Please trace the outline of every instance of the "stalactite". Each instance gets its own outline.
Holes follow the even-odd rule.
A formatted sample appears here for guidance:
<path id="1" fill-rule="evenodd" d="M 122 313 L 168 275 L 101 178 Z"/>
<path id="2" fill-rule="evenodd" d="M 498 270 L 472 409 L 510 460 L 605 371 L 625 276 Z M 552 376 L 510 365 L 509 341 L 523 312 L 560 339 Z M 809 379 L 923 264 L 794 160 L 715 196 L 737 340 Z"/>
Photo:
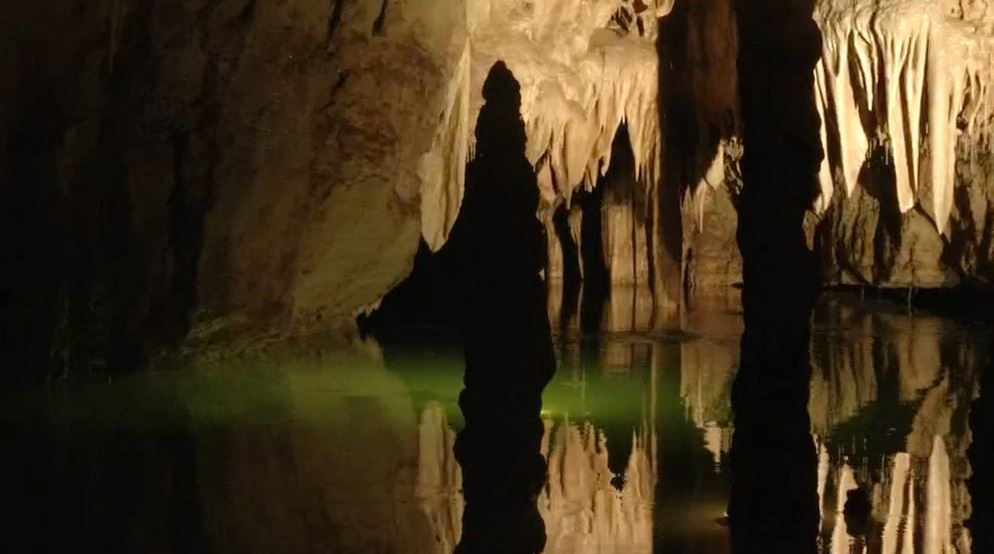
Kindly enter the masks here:
<path id="1" fill-rule="evenodd" d="M 479 108 L 483 72 L 497 60 L 503 60 L 522 85 L 522 114 L 527 136 L 526 156 L 540 175 L 543 218 L 571 202 L 576 189 L 592 190 L 613 162 L 613 138 L 623 124 L 635 161 L 635 180 L 651 202 L 646 208 L 654 234 L 660 225 L 657 202 L 662 171 L 659 101 L 668 83 L 661 81 L 656 40 L 661 32 L 655 17 L 669 13 L 673 2 L 616 0 L 553 0 L 537 3 L 515 0 L 465 2 L 465 49 L 451 75 L 448 109 L 440 116 L 437 137 L 420 165 L 423 237 L 434 250 L 444 244 L 462 199 L 464 161 L 474 155 L 472 123 Z M 819 169 L 820 192 L 810 208 L 823 217 L 841 190 L 850 199 L 857 186 L 865 186 L 876 199 L 880 176 L 868 163 L 869 159 L 894 173 L 885 201 L 894 203 L 894 213 L 908 213 L 914 208 L 948 238 L 963 228 L 954 193 L 957 179 L 975 183 L 986 167 L 994 126 L 994 11 L 977 7 L 950 9 L 951 2 L 920 0 L 817 0 L 815 18 L 822 34 L 821 58 L 815 69 L 815 106 L 823 124 L 819 132 L 826 156 Z M 717 217 L 713 191 L 726 182 L 727 145 L 739 140 L 741 107 L 717 94 L 707 66 L 721 62 L 709 58 L 728 33 L 723 26 L 722 37 L 711 36 L 707 29 L 689 29 L 686 69 L 701 78 L 690 79 L 688 93 L 694 98 L 697 132 L 719 141 L 717 152 L 687 152 L 700 158 L 690 181 L 678 185 L 690 194 L 674 197 L 687 213 L 688 233 L 701 233 Z M 933 277 L 910 277 L 930 283 L 946 282 L 938 269 Z M 644 272 L 660 274 L 651 262 Z M 738 281 L 737 276 L 712 281 Z"/>
<path id="2" fill-rule="evenodd" d="M 923 159 L 929 159 L 928 177 L 932 194 L 930 207 L 937 229 L 944 234 L 953 206 L 953 190 L 956 178 L 957 146 L 963 134 L 969 150 L 988 148 L 994 111 L 989 84 L 994 77 L 994 44 L 979 22 L 950 15 L 944 4 L 922 0 L 903 0 L 881 3 L 821 0 L 817 12 L 823 35 L 823 59 L 816 71 L 817 96 L 825 123 L 823 137 L 827 151 L 836 152 L 832 162 L 849 195 L 857 185 L 863 164 L 875 143 L 883 143 L 894 172 L 898 207 L 903 214 L 920 202 L 919 184 Z M 821 209 L 832 194 L 833 179 L 823 168 Z M 927 136 L 927 157 L 922 146 L 923 134 Z"/>
<path id="3" fill-rule="evenodd" d="M 843 514 L 847 499 L 847 493 L 858 488 L 858 487 L 852 467 L 847 463 L 844 462 L 838 474 L 836 502 L 834 506 L 835 514 L 835 524 L 831 541 L 831 550 L 832 554 L 844 554 L 849 552 L 848 530 Z"/>
<path id="4" fill-rule="evenodd" d="M 597 179 L 610 164 L 612 140 L 622 123 L 628 123 L 629 136 L 636 159 L 636 176 L 644 184 L 652 183 L 659 172 L 659 141 L 657 106 L 657 58 L 655 52 L 655 18 L 631 14 L 643 22 L 638 28 L 624 29 L 611 25 L 620 3 L 611 1 L 560 0 L 536 4 L 530 10 L 515 1 L 499 9 L 479 9 L 471 26 L 475 65 L 486 66 L 489 60 L 503 59 L 522 84 L 522 113 L 528 136 L 528 157 L 534 163 L 546 155 L 566 199 L 577 186 L 594 187 Z"/>
<path id="5" fill-rule="evenodd" d="M 830 456 L 827 450 L 825 443 L 815 436 L 818 452 L 818 464 L 817 468 L 818 484 L 817 492 L 819 500 L 819 508 L 820 516 L 824 521 L 825 502 L 824 502 L 830 468 Z"/>
<path id="6" fill-rule="evenodd" d="M 952 520 L 951 507 L 950 474 L 950 461 L 942 436 L 936 435 L 933 441 L 933 449 L 928 461 L 927 502 L 926 508 L 925 545 L 925 552 L 938 554 L 948 552 L 953 552 L 951 537 Z"/>
<path id="7" fill-rule="evenodd" d="M 883 552 L 887 554 L 894 554 L 898 553 L 899 536 L 902 531 L 902 521 L 905 515 L 906 495 L 911 477 L 910 468 L 910 456 L 906 453 L 899 453 L 894 456 L 891 468 L 893 473 L 891 477 L 890 500 L 882 538 L 883 546 Z M 908 536 L 913 525 L 904 524 L 903 532 Z"/>
<path id="8" fill-rule="evenodd" d="M 470 85 L 470 49 L 468 43 L 460 57 L 448 87 L 446 104 L 449 108 L 443 113 L 439 128 L 431 148 L 422 158 L 419 165 L 419 176 L 422 180 L 421 199 L 421 214 L 422 236 L 433 250 L 441 248 L 454 224 L 462 202 L 465 185 L 465 165 L 469 157 L 471 129 L 469 123 Z"/>
<path id="9" fill-rule="evenodd" d="M 446 108 L 440 115 L 436 138 L 419 164 L 422 202 L 422 236 L 434 251 L 443 245 L 457 215 L 464 188 L 463 165 L 475 155 L 472 125 L 482 105 L 481 90 L 486 71 L 499 59 L 505 63 L 522 85 L 521 112 L 527 135 L 527 159 L 540 170 L 546 162 L 552 178 L 542 182 L 556 195 L 547 202 L 569 201 L 576 187 L 593 188 L 610 164 L 616 131 L 625 123 L 634 154 L 636 179 L 644 188 L 654 184 L 660 172 L 660 135 L 658 125 L 658 60 L 655 49 L 656 18 L 668 12 L 672 2 L 652 0 L 638 6 L 627 0 L 558 0 L 536 3 L 513 0 L 466 3 L 464 50 L 451 74 Z M 632 21 L 638 24 L 623 26 L 617 21 Z"/>

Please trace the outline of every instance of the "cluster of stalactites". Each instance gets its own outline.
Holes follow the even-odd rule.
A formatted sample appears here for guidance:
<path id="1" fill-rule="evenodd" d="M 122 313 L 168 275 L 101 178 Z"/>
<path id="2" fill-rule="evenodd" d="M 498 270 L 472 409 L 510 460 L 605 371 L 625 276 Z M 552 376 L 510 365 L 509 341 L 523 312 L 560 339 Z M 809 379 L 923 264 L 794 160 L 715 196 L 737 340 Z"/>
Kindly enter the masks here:
<path id="1" fill-rule="evenodd" d="M 612 143 L 619 126 L 626 122 L 635 159 L 637 179 L 645 185 L 653 183 L 659 174 L 660 158 L 658 100 L 658 57 L 656 52 L 657 18 L 669 12 L 672 0 L 550 0 L 540 3 L 505 0 L 496 2 L 479 17 L 472 33 L 474 75 L 472 88 L 477 91 L 488 67 L 496 60 L 503 60 L 521 85 L 521 110 L 527 136 L 526 156 L 536 168 L 544 201 L 550 205 L 569 198 L 577 187 L 593 188 L 610 164 Z M 480 98 L 471 113 L 477 113 Z"/>
<path id="2" fill-rule="evenodd" d="M 580 63 L 575 96 L 562 95 L 563 90 L 552 91 L 543 83 L 524 92 L 522 111 L 528 137 L 527 156 L 540 170 L 546 165 L 550 171 L 540 171 L 541 187 L 546 200 L 552 202 L 557 195 L 568 201 L 576 187 L 582 186 L 589 190 L 595 186 L 599 177 L 605 173 L 611 162 L 613 141 L 620 126 L 627 122 L 628 137 L 634 155 L 636 178 L 642 184 L 652 184 L 659 174 L 660 152 L 658 119 L 657 66 L 654 51 L 630 43 L 636 41 L 620 39 L 615 44 L 605 44 L 594 54 Z"/>
<path id="3" fill-rule="evenodd" d="M 823 35 L 824 56 L 816 68 L 816 101 L 823 119 L 822 138 L 828 154 L 821 171 L 822 194 L 815 208 L 824 212 L 831 199 L 835 183 L 841 182 L 849 194 L 856 186 L 865 160 L 876 151 L 884 151 L 893 165 L 897 200 L 902 214 L 918 204 L 922 182 L 930 183 L 932 212 L 938 230 L 943 232 L 952 210 L 957 159 L 975 160 L 978 153 L 990 151 L 994 110 L 994 91 L 990 86 L 994 64 L 994 42 L 990 30 L 991 18 L 981 11 L 932 0 L 891 0 L 880 2 L 865 0 L 821 0 L 816 16 Z"/>
<path id="4" fill-rule="evenodd" d="M 474 126 L 483 102 L 482 87 L 488 72 L 497 61 L 504 61 L 521 87 L 521 113 L 527 137 L 526 157 L 535 166 L 545 205 L 568 202 L 576 187 L 592 188 L 610 165 L 612 142 L 619 128 L 625 122 L 634 154 L 638 181 L 647 186 L 655 182 L 660 171 L 658 92 L 657 19 L 671 10 L 673 0 L 477 0 L 465 4 L 466 43 L 462 51 L 451 56 L 454 64 L 436 139 L 420 163 L 423 237 L 434 250 L 442 247 L 456 218 L 463 194 L 465 164 L 475 155 Z"/>

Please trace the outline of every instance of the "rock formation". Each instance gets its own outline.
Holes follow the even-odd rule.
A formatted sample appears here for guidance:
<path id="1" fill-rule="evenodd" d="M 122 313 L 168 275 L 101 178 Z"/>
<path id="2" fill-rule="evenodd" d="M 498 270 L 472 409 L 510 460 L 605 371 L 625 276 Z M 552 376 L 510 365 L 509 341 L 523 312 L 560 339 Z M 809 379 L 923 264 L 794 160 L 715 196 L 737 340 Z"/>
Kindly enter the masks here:
<path id="1" fill-rule="evenodd" d="M 823 54 L 816 70 L 816 101 L 823 123 L 821 137 L 826 154 L 820 173 L 821 192 L 808 219 L 809 238 L 822 252 L 822 263 L 830 283 L 910 287 L 938 287 L 989 282 L 992 276 L 990 235 L 991 193 L 991 135 L 994 107 L 990 84 L 994 67 L 994 42 L 990 39 L 993 17 L 985 2 L 923 2 L 904 0 L 880 3 L 822 0 L 816 3 L 815 18 L 823 34 Z M 686 276 L 698 289 L 738 282 L 738 265 L 706 253 L 724 247 L 738 218 L 733 204 L 739 187 L 736 156 L 726 155 L 724 186 L 715 191 L 698 186 L 684 210 L 687 241 Z M 719 232 L 701 230 L 715 225 Z"/>
<path id="2" fill-rule="evenodd" d="M 576 423 L 566 420 L 546 418 L 542 453 L 549 461 L 549 481 L 538 497 L 539 510 L 546 525 L 547 540 L 545 552 L 552 554 L 610 552 L 647 553 L 652 551 L 652 518 L 654 487 L 657 479 L 655 462 L 652 456 L 652 443 L 657 439 L 647 421 L 632 437 L 631 455 L 628 459 L 624 484 L 619 490 L 612 482 L 615 476 L 608 466 L 608 449 L 618 446 L 607 444 L 603 433 L 588 422 Z M 453 440 L 454 434 L 445 421 L 445 413 L 436 406 L 428 408 L 422 416 L 419 438 L 420 449 L 418 490 L 422 492 L 423 508 L 438 545 L 430 552 L 445 553 L 459 540 L 462 530 L 463 501 L 458 492 L 462 476 L 450 450 L 437 447 Z"/>
<path id="3" fill-rule="evenodd" d="M 10 365 L 33 375 L 98 368 L 132 368 L 184 334 L 195 316 L 211 330 L 238 321 L 279 329 L 342 325 L 401 279 L 409 269 L 419 236 L 420 165 L 427 163 L 438 128 L 438 113 L 447 110 L 450 77 L 466 43 L 452 12 L 438 11 L 431 2 L 353 2 L 297 0 L 285 3 L 232 0 L 66 2 L 57 0 L 0 7 L 3 62 L 0 66 L 0 203 L 5 236 L 3 292 L 4 351 L 23 363 Z"/>

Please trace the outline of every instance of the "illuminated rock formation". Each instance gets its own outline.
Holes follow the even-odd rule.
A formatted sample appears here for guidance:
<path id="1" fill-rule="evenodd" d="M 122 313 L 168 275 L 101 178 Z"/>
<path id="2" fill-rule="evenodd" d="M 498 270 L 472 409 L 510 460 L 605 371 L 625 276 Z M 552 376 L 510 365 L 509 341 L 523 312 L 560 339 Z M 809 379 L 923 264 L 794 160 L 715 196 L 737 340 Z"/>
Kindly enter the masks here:
<path id="1" fill-rule="evenodd" d="M 823 251 L 829 282 L 904 287 L 938 287 L 994 279 L 994 253 L 990 246 L 992 203 L 992 123 L 994 119 L 994 41 L 991 37 L 994 18 L 986 2 L 897 0 L 882 2 L 819 0 L 814 16 L 822 32 L 823 56 L 816 69 L 816 101 L 823 123 L 821 137 L 826 154 L 820 171 L 821 195 L 815 202 L 808 222 L 809 240 Z M 724 184 L 715 190 L 689 181 L 684 205 L 685 267 L 689 286 L 705 291 L 739 281 L 739 269 L 733 257 L 713 254 L 727 251 L 738 219 L 734 204 L 739 186 L 736 174 L 739 154 L 728 156 L 727 140 Z M 695 102 L 708 106 L 710 100 L 696 91 Z M 704 184 L 715 184 L 702 170 Z"/>
<path id="2" fill-rule="evenodd" d="M 50 355 L 56 365 L 137 364 L 199 323 L 201 333 L 237 324 L 297 331 L 351 327 L 356 315 L 372 307 L 409 272 L 420 239 L 436 250 L 444 243 L 460 210 L 484 77 L 496 61 L 503 59 L 522 85 L 522 112 L 528 136 L 528 158 L 538 171 L 547 211 L 568 201 L 577 187 L 591 187 L 610 164 L 612 142 L 623 122 L 634 153 L 636 180 L 648 189 L 660 171 L 655 21 L 669 9 L 669 2 L 617 0 L 460 0 L 441 10 L 433 0 L 292 1 L 280 3 L 241 0 L 149 2 L 139 7 L 113 0 L 90 1 L 77 14 L 57 0 L 3 6 L 0 76 L 0 168 L 3 172 L 4 236 L 32 237 L 3 250 L 32 263 L 3 282 L 11 318 L 34 326 L 4 343 L 21 344 L 18 354 L 37 360 Z M 43 27 L 51 36 L 30 32 Z"/>
<path id="3" fill-rule="evenodd" d="M 828 155 L 822 169 L 822 196 L 818 208 L 826 212 L 823 243 L 834 259 L 828 276 L 841 282 L 933 287 L 992 278 L 990 237 L 991 124 L 994 113 L 990 84 L 994 69 L 994 44 L 991 40 L 991 16 L 983 3 L 901 1 L 876 4 L 858 2 L 850 4 L 821 1 L 818 14 L 824 35 L 825 55 L 816 73 Z M 845 198 L 829 202 L 840 191 Z"/>
<path id="4" fill-rule="evenodd" d="M 646 422 L 632 437 L 632 449 L 620 490 L 611 482 L 616 477 L 608 466 L 608 447 L 604 434 L 589 423 L 580 424 L 546 419 L 546 433 L 543 442 L 543 454 L 549 462 L 549 481 L 538 498 L 539 510 L 545 520 L 547 539 L 545 552 L 549 554 L 586 553 L 648 553 L 652 551 L 652 504 L 656 479 L 656 467 L 651 444 L 657 439 Z M 448 553 L 461 537 L 463 501 L 458 493 L 461 473 L 450 448 L 439 448 L 447 441 L 451 442 L 455 435 L 445 422 L 444 413 L 437 405 L 426 409 L 422 416 L 418 437 L 420 449 L 417 491 L 436 543 L 431 552 Z"/>
<path id="5" fill-rule="evenodd" d="M 652 502 L 656 480 L 656 464 L 651 454 L 656 437 L 645 424 L 633 435 L 631 453 L 620 490 L 610 483 L 615 476 L 608 466 L 608 445 L 602 433 L 588 423 L 581 426 L 567 422 L 554 426 L 550 420 L 547 425 L 549 482 L 539 501 L 540 509 L 546 522 L 548 538 L 547 553 L 652 552 Z"/>
<path id="6" fill-rule="evenodd" d="M 882 144 L 893 163 L 898 208 L 904 214 L 917 204 L 924 138 L 929 152 L 927 178 L 932 190 L 930 211 L 940 232 L 944 233 L 952 210 L 957 158 L 975 161 L 978 154 L 988 154 L 994 115 L 994 91 L 989 87 L 994 73 L 994 43 L 991 38 L 994 14 L 988 14 L 985 2 L 934 2 L 907 0 L 880 4 L 868 2 L 845 3 L 828 0 L 820 2 L 818 15 L 823 32 L 825 53 L 818 70 L 818 95 L 826 122 L 827 134 L 836 146 L 838 155 L 826 161 L 838 169 L 848 195 L 856 187 L 863 162 L 869 156 L 871 143 Z M 833 193 L 832 173 L 824 168 L 822 181 L 824 206 Z"/>

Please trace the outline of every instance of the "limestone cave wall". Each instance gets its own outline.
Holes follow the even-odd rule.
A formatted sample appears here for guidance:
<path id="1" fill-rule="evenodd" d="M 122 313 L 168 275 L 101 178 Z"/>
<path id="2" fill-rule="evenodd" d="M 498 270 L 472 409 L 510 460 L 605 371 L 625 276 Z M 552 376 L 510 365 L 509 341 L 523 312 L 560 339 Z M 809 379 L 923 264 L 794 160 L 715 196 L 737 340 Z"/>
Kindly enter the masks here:
<path id="1" fill-rule="evenodd" d="M 421 232 L 423 168 L 440 149 L 438 114 L 449 110 L 451 80 L 465 45 L 465 14 L 436 10 L 433 2 L 197 0 L 124 2 L 44 0 L 0 5 L 0 214 L 4 271 L 0 283 L 3 353 L 15 373 L 58 376 L 77 370 L 138 366 L 196 326 L 200 336 L 234 328 L 265 327 L 286 331 L 346 325 L 408 273 Z"/>

